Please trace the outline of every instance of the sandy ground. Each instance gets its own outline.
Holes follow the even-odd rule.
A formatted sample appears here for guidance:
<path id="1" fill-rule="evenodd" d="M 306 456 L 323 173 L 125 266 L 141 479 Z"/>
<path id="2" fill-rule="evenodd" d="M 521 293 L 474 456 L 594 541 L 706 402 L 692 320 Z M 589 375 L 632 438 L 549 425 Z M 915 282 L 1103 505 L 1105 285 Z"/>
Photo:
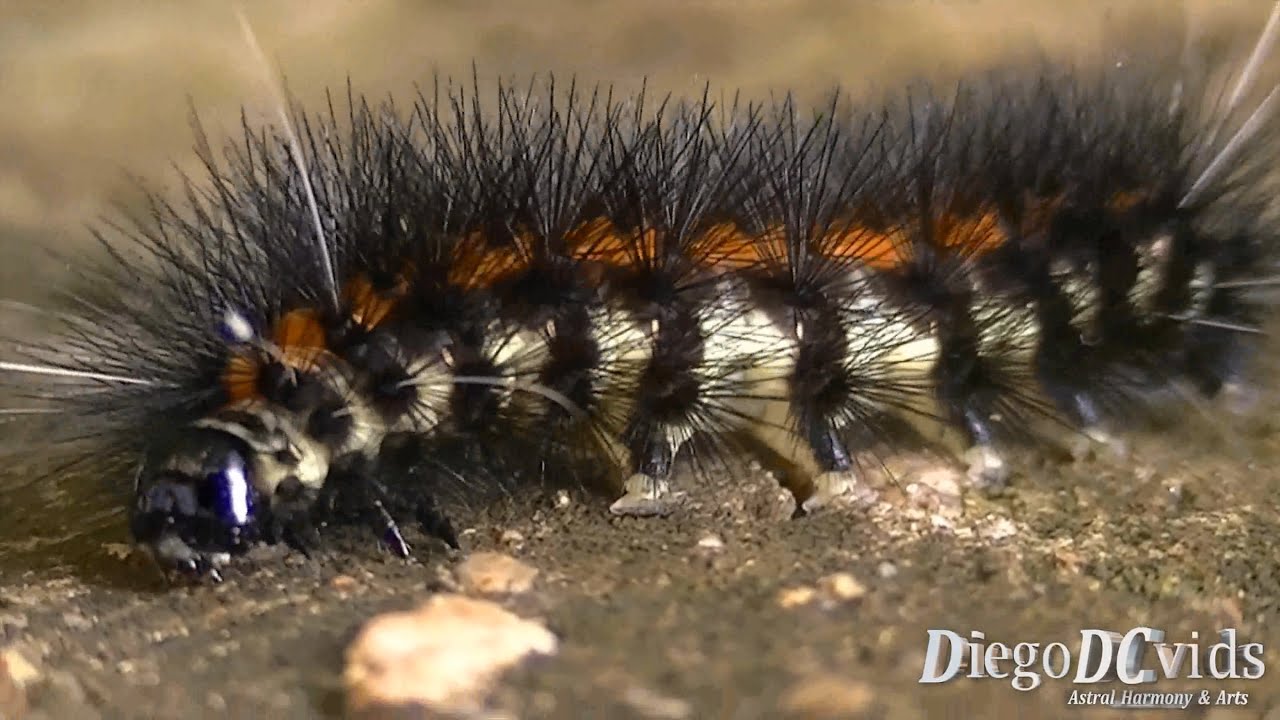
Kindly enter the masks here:
<path id="1" fill-rule="evenodd" d="M 1071 686 L 1057 680 L 1024 694 L 998 679 L 918 686 L 927 628 L 983 629 L 992 640 L 1070 641 L 1082 628 L 1157 625 L 1177 640 L 1231 625 L 1248 641 L 1267 643 L 1268 674 L 1254 682 L 1191 681 L 1189 688 L 1248 690 L 1251 702 L 1241 710 L 1192 708 L 1178 717 L 1280 718 L 1280 581 L 1275 570 L 1280 521 L 1273 388 L 1265 385 L 1257 413 L 1227 422 L 1196 420 L 1177 433 L 1135 437 L 1130 456 L 1075 463 L 1026 456 L 1011 492 L 999 498 L 966 497 L 963 516 L 941 524 L 887 488 L 884 507 L 836 509 L 801 521 L 785 519 L 772 480 L 746 467 L 699 482 L 675 517 L 654 521 L 612 519 L 598 500 L 519 501 L 465 518 L 464 549 L 505 551 L 541 571 L 533 591 L 501 601 L 521 615 L 540 619 L 562 639 L 559 654 L 506 675 L 490 699 L 496 709 L 529 718 L 1089 717 L 1064 703 Z M 483 75 L 525 77 L 533 69 L 689 94 L 708 81 L 758 94 L 784 88 L 812 97 L 839 81 L 862 90 L 917 75 L 944 76 L 996 55 L 1029 47 L 1098 60 L 1103 45 L 1123 49 L 1151 39 L 1181 53 L 1181 30 L 1212 41 L 1262 25 L 1266 2 L 1130 2 L 718 0 L 623 2 L 331 2 L 252 3 L 248 16 L 300 99 L 314 102 L 349 78 L 369 94 L 404 93 L 439 72 L 467 77 L 473 58 Z M 454 587 L 457 557 L 423 542 L 413 562 L 393 561 L 359 538 L 335 539 L 333 552 L 308 560 L 290 555 L 236 572 L 217 588 L 167 588 L 121 551 L 120 519 L 104 496 L 128 480 L 90 477 L 33 488 L 0 474 L 0 648 L 29 660 L 37 677 L 25 692 L 32 718 L 151 717 L 320 717 L 341 714 L 341 650 L 363 622 L 379 611 L 410 607 L 434 591 Z M 214 134 L 235 126 L 242 102 L 254 118 L 270 108 L 233 16 L 222 3 L 94 2 L 0 4 L 0 295 L 39 304 L 67 265 L 42 253 L 53 247 L 75 258 L 94 251 L 82 226 L 118 202 L 135 200 L 126 171 L 164 188 L 191 163 L 187 110 L 193 105 Z M 836 573 L 847 573 L 867 591 L 855 600 L 827 597 Z M 0 673 L 0 717 L 15 713 Z M 0 322 L 12 329 L 28 319 L 6 310 Z M 902 457 L 907 478 L 918 461 Z"/>

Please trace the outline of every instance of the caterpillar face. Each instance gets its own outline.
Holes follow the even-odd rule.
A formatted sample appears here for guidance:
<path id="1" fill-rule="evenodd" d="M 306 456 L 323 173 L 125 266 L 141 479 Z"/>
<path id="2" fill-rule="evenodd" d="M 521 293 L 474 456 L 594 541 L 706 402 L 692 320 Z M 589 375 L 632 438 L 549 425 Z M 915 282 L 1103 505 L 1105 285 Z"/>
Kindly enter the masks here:
<path id="1" fill-rule="evenodd" d="M 181 434 L 172 449 L 154 466 L 143 470 L 138 477 L 131 526 L 135 539 L 149 549 L 162 566 L 195 575 L 217 575 L 216 565 L 257 538 L 261 496 L 254 486 L 255 478 L 250 445 L 238 437 L 221 431 L 193 428 Z"/>
<path id="2" fill-rule="evenodd" d="M 289 415 L 259 403 L 250 403 L 226 409 L 178 431 L 174 439 L 153 452 L 138 474 L 131 523 L 133 534 L 165 568 L 192 574 L 218 576 L 217 566 L 254 543 L 278 533 L 278 526 L 299 513 L 308 514 L 328 472 L 328 450 L 297 429 Z"/>

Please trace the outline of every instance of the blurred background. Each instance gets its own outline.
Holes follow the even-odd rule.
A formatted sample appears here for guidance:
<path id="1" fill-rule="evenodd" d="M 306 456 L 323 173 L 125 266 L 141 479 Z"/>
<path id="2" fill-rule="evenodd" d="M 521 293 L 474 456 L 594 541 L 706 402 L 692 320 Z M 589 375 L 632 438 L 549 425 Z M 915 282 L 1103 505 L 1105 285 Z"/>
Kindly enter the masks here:
<path id="1" fill-rule="evenodd" d="M 260 43 L 299 100 L 314 105 L 350 80 L 357 90 L 373 96 L 412 95 L 416 83 L 430 84 L 434 72 L 468 79 L 474 65 L 481 78 L 507 77 L 519 80 L 547 72 L 634 89 L 644 81 L 655 91 L 694 95 L 706 84 L 755 96 L 789 90 L 814 100 L 839 84 L 856 94 L 917 77 L 943 79 L 1010 53 L 1037 53 L 1089 62 L 1119 62 L 1127 52 L 1154 49 L 1174 65 L 1191 52 L 1207 56 L 1226 48 L 1247 50 L 1269 16 L 1269 0 L 758 0 L 541 0 L 263 0 L 243 5 Z M 137 203 L 136 176 L 155 189 L 174 188 L 177 170 L 196 171 L 188 113 L 194 107 L 215 145 L 238 127 L 241 108 L 253 119 L 274 116 L 263 68 L 249 49 L 231 4 L 221 0 L 170 2 L 159 0 L 4 0 L 0 2 L 0 297 L 40 304 L 72 263 L 97 252 L 86 226 L 113 212 L 112 202 Z M 0 551 L 58 541 L 116 509 L 86 496 L 79 511 L 64 485 L 33 487 L 0 475 Z M 33 315 L 0 306 L 0 330 L 12 331 Z M 62 506 L 67 512 L 30 513 L 32 507 Z M 53 261 L 46 251 L 55 248 L 68 257 Z"/>
<path id="2" fill-rule="evenodd" d="M 1176 60 L 1186 38 L 1217 38 L 1258 32 L 1268 15 L 1268 0 L 1085 0 L 1081 2 L 1026 0 L 544 0 L 533 2 L 486 0 L 266 0 L 243 4 L 261 44 L 300 100 L 314 102 L 350 79 L 360 91 L 373 95 L 412 93 L 416 82 L 430 83 L 433 71 L 466 78 L 474 61 L 481 78 L 551 72 L 634 88 L 645 78 L 657 90 L 696 94 L 707 81 L 719 88 L 742 88 L 749 96 L 788 89 L 810 96 L 840 84 L 855 92 L 915 76 L 940 77 L 1015 50 L 1094 59 L 1152 43 Z M 0 9 L 0 288 L 25 295 L 35 248 L 51 243 L 74 248 L 86 241 L 85 223 L 95 221 L 116 200 L 131 200 L 130 173 L 162 188 L 173 182 L 173 168 L 193 168 L 188 110 L 193 105 L 214 138 L 237 127 L 242 105 L 253 117 L 270 112 L 270 94 L 229 3 L 222 0 L 4 1 Z"/>

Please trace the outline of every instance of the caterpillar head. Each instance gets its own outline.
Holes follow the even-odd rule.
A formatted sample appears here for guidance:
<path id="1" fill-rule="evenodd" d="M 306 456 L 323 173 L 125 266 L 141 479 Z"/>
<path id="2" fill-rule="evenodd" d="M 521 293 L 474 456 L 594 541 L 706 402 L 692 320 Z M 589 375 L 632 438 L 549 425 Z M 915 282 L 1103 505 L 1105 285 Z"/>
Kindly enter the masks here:
<path id="1" fill-rule="evenodd" d="M 287 416 L 264 407 L 229 408 L 179 430 L 171 442 L 152 452 L 137 476 L 131 526 L 135 541 L 143 545 L 165 570 L 220 580 L 219 566 L 292 520 L 305 520 L 328 468 L 325 452 L 298 432 Z"/>

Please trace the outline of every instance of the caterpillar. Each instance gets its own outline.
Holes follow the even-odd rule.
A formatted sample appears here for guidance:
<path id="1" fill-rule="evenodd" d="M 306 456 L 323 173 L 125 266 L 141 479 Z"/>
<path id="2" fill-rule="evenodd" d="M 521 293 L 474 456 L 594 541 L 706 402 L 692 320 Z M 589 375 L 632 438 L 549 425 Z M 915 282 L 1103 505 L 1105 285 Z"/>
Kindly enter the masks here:
<path id="1" fill-rule="evenodd" d="M 1272 21 L 1238 73 L 1178 73 L 1139 58 L 1095 70 L 1045 63 L 988 70 L 941 89 L 911 86 L 874 103 L 840 96 L 810 110 L 789 98 L 754 101 L 709 91 L 691 101 L 545 82 L 497 87 L 439 82 L 404 109 L 348 93 L 321 112 L 284 114 L 277 125 L 244 124 L 242 139 L 219 155 L 198 135 L 204 178 L 187 180 L 180 202 L 155 195 L 146 214 L 98 231 L 100 258 L 80 261 L 48 339 L 16 338 L 0 369 L 22 403 L 4 411 L 32 425 L 37 443 L 22 452 L 59 458 L 54 474 L 79 465 L 116 480 L 133 477 L 130 532 L 168 570 L 217 580 L 221 567 L 259 541 L 312 549 L 329 523 L 355 520 L 402 557 L 411 553 L 400 526 L 409 521 L 456 547 L 449 502 L 545 484 L 601 485 L 617 514 L 660 515 L 670 508 L 673 468 L 681 455 L 702 466 L 748 452 L 771 464 L 808 513 L 859 491 L 861 473 L 879 452 L 936 425 L 955 435 L 976 485 L 1008 483 L 1012 444 L 1049 441 L 1059 429 L 1085 445 L 1118 446 L 1131 419 L 1241 388 L 1269 306 L 1264 297 L 1277 244 L 1270 214 L 1275 91 L 1258 101 L 1253 87 L 1275 29 Z"/>

